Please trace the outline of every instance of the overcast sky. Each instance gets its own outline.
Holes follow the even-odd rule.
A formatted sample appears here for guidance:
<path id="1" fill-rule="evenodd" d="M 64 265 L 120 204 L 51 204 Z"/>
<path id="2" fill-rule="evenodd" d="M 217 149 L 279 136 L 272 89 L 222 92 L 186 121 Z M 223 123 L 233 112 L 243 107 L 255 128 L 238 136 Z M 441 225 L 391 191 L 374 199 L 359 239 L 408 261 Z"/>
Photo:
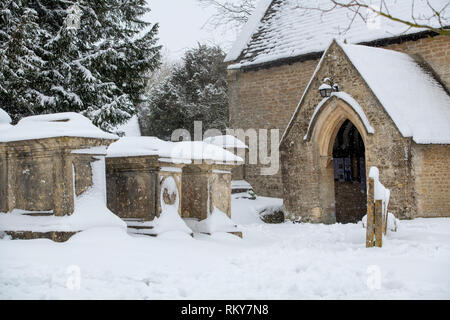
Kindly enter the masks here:
<path id="1" fill-rule="evenodd" d="M 181 58 L 186 49 L 196 46 L 197 42 L 221 45 L 227 52 L 236 37 L 236 31 L 232 30 L 224 31 L 213 31 L 208 28 L 202 28 L 205 24 L 210 16 L 214 12 L 212 8 L 203 8 L 198 4 L 197 0 L 147 0 L 149 6 L 151 11 L 144 19 L 152 23 L 158 22 L 160 26 L 159 33 L 160 42 L 169 53 L 171 59 L 176 60 Z"/>

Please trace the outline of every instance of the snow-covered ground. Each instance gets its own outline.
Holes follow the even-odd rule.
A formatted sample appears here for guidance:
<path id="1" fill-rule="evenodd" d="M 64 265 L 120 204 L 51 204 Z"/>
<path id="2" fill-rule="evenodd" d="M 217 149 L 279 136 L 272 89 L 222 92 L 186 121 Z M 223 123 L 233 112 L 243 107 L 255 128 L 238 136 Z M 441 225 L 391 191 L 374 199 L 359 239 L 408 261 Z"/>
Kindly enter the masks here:
<path id="1" fill-rule="evenodd" d="M 194 239 L 183 233 L 167 233 L 157 238 L 131 236 L 119 228 L 92 229 L 73 236 L 67 243 L 55 243 L 49 240 L 0 240 L 0 299 L 50 299 L 307 299 L 409 299 L 450 299 L 450 219 L 418 219 L 411 221 L 402 221 L 398 232 L 389 235 L 382 248 L 365 249 L 365 231 L 360 224 L 333 225 L 291 224 L 270 225 L 259 222 L 257 211 L 267 205 L 278 205 L 281 201 L 262 197 L 255 200 L 233 199 L 233 217 L 244 232 L 244 240 L 230 234 L 218 233 L 211 236 L 197 234 Z"/>

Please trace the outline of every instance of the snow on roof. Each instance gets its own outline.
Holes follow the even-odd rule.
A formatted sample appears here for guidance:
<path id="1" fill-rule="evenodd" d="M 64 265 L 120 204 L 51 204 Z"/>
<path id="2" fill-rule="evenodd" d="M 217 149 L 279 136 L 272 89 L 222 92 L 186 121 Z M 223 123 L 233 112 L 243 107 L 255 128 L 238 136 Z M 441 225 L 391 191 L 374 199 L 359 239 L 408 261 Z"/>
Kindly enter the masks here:
<path id="1" fill-rule="evenodd" d="M 433 76 L 420 67 L 414 59 L 406 54 L 384 49 L 358 45 L 349 45 L 338 43 L 349 58 L 395 123 L 404 137 L 412 137 L 416 143 L 427 144 L 431 143 L 438 144 L 450 144 L 450 97 L 440 84 L 435 80 Z"/>
<path id="2" fill-rule="evenodd" d="M 224 148 L 233 148 L 244 149 L 248 149 L 248 148 L 242 141 L 231 135 L 221 135 L 219 136 L 209 137 L 204 139 L 203 141 L 207 143 L 211 144 Z"/>
<path id="3" fill-rule="evenodd" d="M 0 125 L 3 124 L 9 124 L 13 121 L 12 120 L 8 114 L 2 109 L 0 107 Z"/>
<path id="4" fill-rule="evenodd" d="M 412 137 L 415 142 L 421 144 L 450 144 L 450 97 L 441 85 L 410 56 L 396 51 L 360 45 L 352 45 L 336 42 L 348 57 L 396 125 L 403 137 Z M 281 139 L 284 140 L 301 106 L 305 96 L 311 85 L 310 81 Z M 333 95 L 345 100 L 354 107 L 355 103 L 349 102 L 345 94 L 339 93 Z M 327 49 L 321 59 L 311 79 L 315 77 L 325 57 Z"/>
<path id="5" fill-rule="evenodd" d="M 116 142 L 110 145 L 107 153 L 107 157 L 149 156 L 156 155 L 163 161 L 170 161 L 176 163 L 189 163 L 193 160 L 202 160 L 220 162 L 243 162 L 242 158 L 236 156 L 232 153 L 217 146 L 200 141 L 190 141 L 176 142 L 164 141 L 154 137 L 123 137 Z"/>
<path id="6" fill-rule="evenodd" d="M 323 52 L 333 38 L 345 40 L 349 43 L 359 43 L 391 38 L 401 35 L 411 34 L 421 32 L 425 29 L 408 28 L 403 24 L 381 17 L 376 17 L 369 25 L 361 19 L 358 15 L 348 30 L 352 16 L 350 10 L 343 8 L 337 8 L 327 12 L 309 8 L 330 8 L 331 2 L 327 0 L 275 0 L 271 1 L 261 0 L 259 5 L 239 36 L 225 59 L 226 62 L 236 61 L 228 67 L 232 69 L 261 64 L 282 59 L 296 57 L 307 54 Z M 412 9 L 414 6 L 414 15 L 420 23 L 426 17 L 434 16 L 425 0 L 415 0 L 412 7 L 412 0 L 403 0 L 392 2 L 388 8 L 393 16 L 406 19 L 411 19 Z M 440 9 L 448 4 L 448 0 L 428 0 L 431 4 Z M 425 22 L 438 26 L 437 19 Z M 442 19 L 450 24 L 444 11 Z"/>
<path id="7" fill-rule="evenodd" d="M 361 106 L 359 104 L 354 98 L 345 92 L 332 92 L 330 96 L 323 99 L 316 107 L 310 120 L 306 135 L 303 137 L 305 141 L 311 133 L 311 129 L 314 121 L 316 117 L 320 112 L 322 108 L 328 100 L 335 96 L 347 102 L 350 107 L 357 113 L 359 117 L 366 129 L 368 133 L 374 134 L 375 130 L 371 125 Z M 324 85 L 322 85 L 318 88 L 320 88 Z"/>
<path id="8" fill-rule="evenodd" d="M 238 59 L 243 49 L 246 48 L 250 41 L 261 20 L 264 16 L 267 10 L 272 2 L 272 0 L 259 0 L 255 9 L 252 14 L 249 18 L 248 22 L 244 25 L 239 35 L 225 58 L 225 62 L 232 61 Z"/>
<path id="9" fill-rule="evenodd" d="M 104 139 L 118 139 L 117 136 L 103 131 L 94 125 L 92 123 L 89 119 L 80 114 L 72 112 L 65 113 L 60 113 L 43 115 L 39 115 L 27 117 L 20 120 L 17 125 L 8 127 L 0 126 L 0 142 L 4 142 L 39 139 L 68 136 L 66 137 L 78 137 Z"/>

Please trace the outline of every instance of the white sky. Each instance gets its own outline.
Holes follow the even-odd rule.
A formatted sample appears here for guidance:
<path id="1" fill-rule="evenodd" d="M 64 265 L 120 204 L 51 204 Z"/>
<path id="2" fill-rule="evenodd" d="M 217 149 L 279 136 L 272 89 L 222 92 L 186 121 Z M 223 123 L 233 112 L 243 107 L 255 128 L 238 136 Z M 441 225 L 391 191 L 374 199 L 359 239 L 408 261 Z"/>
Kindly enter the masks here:
<path id="1" fill-rule="evenodd" d="M 158 22 L 160 27 L 158 35 L 160 44 L 164 46 L 163 51 L 168 52 L 170 59 L 177 60 L 181 58 L 186 49 L 191 48 L 196 46 L 198 42 L 202 43 L 217 44 L 221 46 L 225 51 L 229 50 L 236 37 L 236 30 L 220 31 L 214 31 L 206 27 L 202 28 L 210 17 L 215 11 L 211 8 L 202 8 L 196 0 L 146 0 L 151 11 L 144 19 L 152 23 Z"/>

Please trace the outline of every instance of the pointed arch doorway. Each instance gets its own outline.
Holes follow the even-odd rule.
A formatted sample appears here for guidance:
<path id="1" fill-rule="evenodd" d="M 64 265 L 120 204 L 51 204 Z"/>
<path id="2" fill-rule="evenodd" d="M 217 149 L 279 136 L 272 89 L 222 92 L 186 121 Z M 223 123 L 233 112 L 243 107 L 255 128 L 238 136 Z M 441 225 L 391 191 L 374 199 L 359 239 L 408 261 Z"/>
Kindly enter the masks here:
<path id="1" fill-rule="evenodd" d="M 365 151 L 364 140 L 356 127 L 351 121 L 347 119 L 342 124 L 338 131 L 334 141 L 332 153 L 333 159 L 334 177 L 335 211 L 337 223 L 355 223 L 361 220 L 367 209 L 366 180 Z"/>
<path id="2" fill-rule="evenodd" d="M 342 93 L 339 97 L 333 96 L 323 103 L 317 106 L 310 121 L 310 124 L 304 139 L 311 141 L 313 149 L 313 163 L 317 163 L 318 203 L 319 207 L 310 209 L 310 220 L 329 224 L 336 223 L 354 223 L 360 221 L 366 213 L 367 200 L 366 187 L 367 152 L 366 148 L 369 138 L 375 131 L 363 110 L 352 97 Z M 345 165 L 347 160 L 347 172 Z"/>

